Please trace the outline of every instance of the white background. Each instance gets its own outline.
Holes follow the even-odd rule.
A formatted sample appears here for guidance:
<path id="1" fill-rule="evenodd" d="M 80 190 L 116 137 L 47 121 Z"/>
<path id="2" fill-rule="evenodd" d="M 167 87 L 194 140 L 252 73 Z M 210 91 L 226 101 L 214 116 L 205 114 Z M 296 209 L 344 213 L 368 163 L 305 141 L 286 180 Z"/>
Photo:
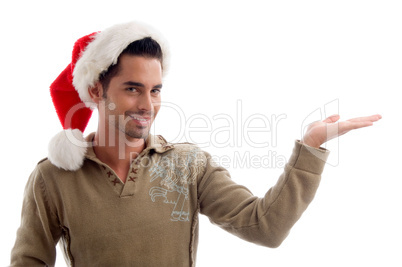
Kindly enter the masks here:
<path id="1" fill-rule="evenodd" d="M 241 100 L 243 119 L 260 113 L 269 118 L 273 115 L 287 115 L 275 126 L 276 132 L 253 133 L 254 142 L 270 142 L 270 147 L 256 148 L 243 140 L 230 147 L 219 148 L 212 144 L 204 149 L 218 156 L 249 152 L 253 155 L 264 156 L 271 150 L 281 157 L 289 157 L 295 139 L 300 138 L 305 123 L 324 118 L 324 106 L 328 108 L 327 113 L 340 112 L 342 119 L 379 113 L 384 117 L 375 126 L 350 133 L 327 144 L 332 153 L 324 172 L 322 182 L 315 199 L 283 244 L 277 249 L 264 248 L 241 240 L 210 224 L 207 218 L 201 216 L 198 266 L 402 266 L 401 172 L 398 153 L 401 149 L 400 100 L 402 64 L 402 9 L 399 1 L 198 1 L 4 1 L 0 4 L 1 46 L 0 52 L 1 64 L 1 170 L 0 205 L 1 209 L 0 246 L 0 267 L 9 264 L 9 256 L 19 224 L 24 186 L 30 173 L 41 158 L 46 157 L 48 140 L 62 129 L 50 100 L 48 87 L 69 62 L 74 41 L 85 34 L 103 29 L 114 24 L 135 19 L 147 22 L 162 31 L 170 42 L 172 53 L 171 70 L 164 84 L 163 95 L 164 100 L 179 106 L 185 114 L 187 121 L 196 114 L 203 114 L 210 119 L 213 129 L 221 126 L 212 116 L 222 113 L 235 118 Z M 275 183 L 282 170 L 274 166 L 261 168 L 256 167 L 238 168 L 233 165 L 229 167 L 234 180 L 245 185 L 257 195 L 262 196 L 267 189 Z M 202 143 L 208 141 L 211 132 L 194 133 L 190 137 L 178 136 L 179 127 L 187 127 L 171 109 L 163 108 L 153 130 L 169 139 Z M 96 116 L 93 117 L 86 133 L 96 130 Z M 56 266 L 65 266 L 60 253 Z M 262 128 L 262 121 L 255 120 L 253 126 Z M 271 145 L 273 134 L 278 134 L 275 138 L 276 146 Z M 240 124 L 235 126 L 235 132 L 242 128 Z"/>

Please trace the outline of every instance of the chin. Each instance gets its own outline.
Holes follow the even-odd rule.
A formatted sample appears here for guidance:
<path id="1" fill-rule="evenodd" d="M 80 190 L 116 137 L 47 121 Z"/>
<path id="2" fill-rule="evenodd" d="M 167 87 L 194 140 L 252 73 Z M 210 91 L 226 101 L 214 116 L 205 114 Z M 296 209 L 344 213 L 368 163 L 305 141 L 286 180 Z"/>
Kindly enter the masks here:
<path id="1" fill-rule="evenodd" d="M 125 132 L 126 137 L 130 139 L 146 139 L 148 137 L 149 133 L 149 129 L 143 129 L 145 130 L 137 131 L 139 130 L 135 131 L 129 130 Z"/>

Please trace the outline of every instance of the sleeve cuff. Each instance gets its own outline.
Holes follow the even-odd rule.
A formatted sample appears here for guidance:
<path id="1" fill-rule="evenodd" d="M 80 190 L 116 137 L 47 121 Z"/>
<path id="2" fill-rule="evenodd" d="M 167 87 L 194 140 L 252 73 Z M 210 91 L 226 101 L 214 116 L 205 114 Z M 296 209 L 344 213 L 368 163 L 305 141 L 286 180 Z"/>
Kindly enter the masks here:
<path id="1" fill-rule="evenodd" d="M 316 148 L 303 144 L 298 140 L 296 140 L 293 152 L 288 162 L 288 164 L 298 169 L 317 174 L 321 174 L 323 171 L 326 162 L 330 152 L 326 149 L 321 147 L 320 148 Z"/>

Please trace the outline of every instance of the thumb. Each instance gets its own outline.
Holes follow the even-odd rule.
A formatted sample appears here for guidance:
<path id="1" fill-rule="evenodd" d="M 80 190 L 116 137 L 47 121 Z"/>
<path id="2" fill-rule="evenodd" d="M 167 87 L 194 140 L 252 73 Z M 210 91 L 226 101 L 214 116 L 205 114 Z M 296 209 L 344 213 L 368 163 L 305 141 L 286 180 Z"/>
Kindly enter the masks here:
<path id="1" fill-rule="evenodd" d="M 323 121 L 323 122 L 328 123 L 334 123 L 340 119 L 340 116 L 337 114 L 333 115 L 332 115 L 327 118 L 324 120 Z"/>

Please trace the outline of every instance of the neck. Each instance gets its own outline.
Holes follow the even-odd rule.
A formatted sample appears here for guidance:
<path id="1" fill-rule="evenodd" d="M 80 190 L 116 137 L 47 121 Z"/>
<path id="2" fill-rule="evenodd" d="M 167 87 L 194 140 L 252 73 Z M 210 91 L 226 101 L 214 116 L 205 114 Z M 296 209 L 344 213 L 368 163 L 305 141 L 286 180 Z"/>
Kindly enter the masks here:
<path id="1" fill-rule="evenodd" d="M 122 181 L 125 182 L 126 177 L 131 164 L 134 159 L 145 149 L 146 145 L 145 140 L 141 138 L 139 139 L 129 137 L 125 134 L 119 131 L 113 136 L 108 135 L 106 130 L 104 135 L 101 131 L 97 131 L 94 137 L 94 142 L 93 147 L 97 158 L 112 168 Z"/>

